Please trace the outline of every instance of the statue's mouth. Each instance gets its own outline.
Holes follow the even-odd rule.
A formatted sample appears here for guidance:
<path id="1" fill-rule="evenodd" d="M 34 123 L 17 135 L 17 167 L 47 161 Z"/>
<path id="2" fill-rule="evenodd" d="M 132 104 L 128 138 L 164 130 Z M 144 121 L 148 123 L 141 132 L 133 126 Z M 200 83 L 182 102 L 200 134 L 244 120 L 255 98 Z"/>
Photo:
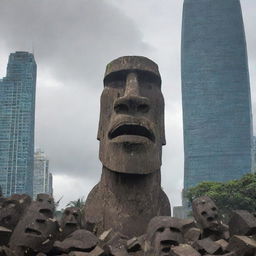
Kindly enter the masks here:
<path id="1" fill-rule="evenodd" d="M 41 236 L 42 233 L 39 231 L 35 229 L 31 228 L 26 228 L 25 233 L 27 233 L 31 235 L 40 236 Z"/>
<path id="2" fill-rule="evenodd" d="M 150 140 L 151 142 L 155 142 L 155 137 L 153 132 L 147 127 L 143 125 L 134 123 L 127 124 L 126 122 L 125 124 L 120 124 L 111 129 L 109 133 L 109 138 L 110 140 L 114 140 L 116 142 L 124 142 L 139 143 L 144 141 L 142 140 Z"/>

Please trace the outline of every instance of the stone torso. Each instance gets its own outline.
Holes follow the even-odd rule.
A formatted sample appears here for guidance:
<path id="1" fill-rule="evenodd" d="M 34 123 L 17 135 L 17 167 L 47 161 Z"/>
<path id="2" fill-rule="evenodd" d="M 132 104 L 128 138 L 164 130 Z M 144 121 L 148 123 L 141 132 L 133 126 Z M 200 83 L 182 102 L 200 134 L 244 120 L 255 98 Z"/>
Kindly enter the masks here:
<path id="1" fill-rule="evenodd" d="M 167 216 L 171 214 L 169 201 L 166 195 L 161 188 L 160 183 L 160 171 L 159 171 L 146 175 L 122 174 L 110 171 L 103 167 L 103 170 L 101 180 L 90 193 L 87 199 L 84 211 L 84 223 L 86 227 L 99 234 L 108 229 L 112 228 L 129 237 L 139 236 L 145 233 L 148 222 L 155 216 Z"/>

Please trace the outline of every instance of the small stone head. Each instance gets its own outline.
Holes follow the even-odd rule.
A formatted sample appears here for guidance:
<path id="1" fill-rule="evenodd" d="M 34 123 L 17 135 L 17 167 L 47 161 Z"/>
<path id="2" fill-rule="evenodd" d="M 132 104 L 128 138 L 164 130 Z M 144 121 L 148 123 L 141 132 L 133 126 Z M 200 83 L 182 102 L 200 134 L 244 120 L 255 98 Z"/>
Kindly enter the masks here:
<path id="1" fill-rule="evenodd" d="M 81 227 L 81 212 L 79 208 L 77 207 L 69 207 L 64 210 L 61 221 L 60 222 L 60 227 L 62 232 L 61 237 L 64 238 L 68 235 L 70 234 Z"/>
<path id="2" fill-rule="evenodd" d="M 14 229 L 23 214 L 31 202 L 31 198 L 28 195 L 24 194 L 20 195 L 18 194 L 14 194 L 11 196 L 6 198 L 2 198 L 0 205 L 0 226 L 3 226 L 12 230 Z"/>
<path id="3" fill-rule="evenodd" d="M 195 199 L 192 204 L 193 214 L 193 215 L 195 219 L 202 229 L 206 229 L 214 231 L 217 231 L 220 224 L 219 216 L 218 213 L 218 209 L 212 199 L 207 196 L 202 196 L 200 197 Z"/>
<path id="4" fill-rule="evenodd" d="M 149 222 L 146 235 L 146 243 L 148 243 L 153 251 L 153 255 L 165 256 L 169 255 L 171 247 L 179 245 L 179 244 L 184 242 L 182 231 L 183 224 L 182 220 L 175 218 L 167 216 L 156 216 Z"/>
<path id="5" fill-rule="evenodd" d="M 124 173 L 143 174 L 151 173 L 160 169 L 161 163 L 162 147 L 165 143 L 164 120 L 164 101 L 161 89 L 161 78 L 156 64 L 148 58 L 136 56 L 125 56 L 117 59 L 108 64 L 106 70 L 104 80 L 104 89 L 101 96 L 101 109 L 98 136 L 100 143 L 100 160 L 104 166 L 113 171 Z"/>
<path id="6" fill-rule="evenodd" d="M 48 252 L 52 246 L 55 237 L 58 230 L 57 222 L 53 219 L 54 203 L 52 197 L 48 195 L 44 194 L 37 195 L 37 200 L 32 202 L 28 209 L 14 230 L 10 240 L 10 248 L 14 250 L 18 254 L 22 254 L 21 250 L 30 250 L 35 251 Z"/>

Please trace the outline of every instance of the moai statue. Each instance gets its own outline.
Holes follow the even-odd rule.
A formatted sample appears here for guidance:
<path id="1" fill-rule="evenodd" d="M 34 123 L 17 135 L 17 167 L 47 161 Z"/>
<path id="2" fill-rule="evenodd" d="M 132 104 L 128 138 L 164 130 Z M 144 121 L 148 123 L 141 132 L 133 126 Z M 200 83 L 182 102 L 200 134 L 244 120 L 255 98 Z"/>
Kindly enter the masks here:
<path id="1" fill-rule="evenodd" d="M 47 253 L 52 247 L 55 237 L 57 233 L 58 229 L 57 221 L 53 219 L 54 206 L 54 202 L 52 197 L 48 195 L 44 194 L 37 194 L 37 200 L 32 202 L 26 212 L 21 219 L 14 230 L 12 235 L 10 239 L 10 248 L 14 251 L 17 256 L 30 255 L 35 255 L 35 252 L 40 252 Z"/>
<path id="2" fill-rule="evenodd" d="M 31 202 L 31 197 L 25 194 L 20 195 L 18 194 L 13 194 L 12 196 L 5 198 L 3 198 L 0 204 L 0 226 L 13 230 L 24 213 L 30 204 Z"/>
<path id="3" fill-rule="evenodd" d="M 77 207 L 69 207 L 64 210 L 60 223 L 60 238 L 59 238 L 61 241 L 67 237 L 70 234 L 81 227 L 81 212 L 79 208 Z"/>
<path id="4" fill-rule="evenodd" d="M 162 151 L 162 147 L 165 143 L 164 120 L 164 101 L 161 89 L 161 78 L 156 64 L 148 58 L 136 56 L 127 56 L 116 59 L 107 65 L 104 80 L 104 89 L 101 96 L 101 108 L 98 135 L 100 143 L 99 157 L 103 166 L 101 180 L 93 189 L 88 196 L 84 210 L 84 223 L 86 228 L 90 227 L 98 234 L 111 228 L 131 238 L 145 233 L 148 222 L 155 216 L 164 215 L 170 215 L 170 206 L 168 198 L 161 188 L 161 176 L 160 172 Z"/>
<path id="5" fill-rule="evenodd" d="M 216 240 L 224 238 L 224 239 L 228 239 L 229 235 L 228 226 L 225 225 L 221 222 L 217 206 L 215 204 L 212 199 L 207 196 L 202 196 L 200 197 L 195 199 L 192 203 L 193 215 L 198 224 L 203 231 L 202 238 L 209 237 L 213 239 L 211 240 Z"/>
<path id="6" fill-rule="evenodd" d="M 183 224 L 183 220 L 167 216 L 156 216 L 149 222 L 146 234 L 145 243 L 145 249 L 146 255 L 159 256 L 166 256 L 170 255 L 170 251 L 172 246 L 177 246 L 182 243 L 184 243 L 183 230 L 182 231 Z"/>

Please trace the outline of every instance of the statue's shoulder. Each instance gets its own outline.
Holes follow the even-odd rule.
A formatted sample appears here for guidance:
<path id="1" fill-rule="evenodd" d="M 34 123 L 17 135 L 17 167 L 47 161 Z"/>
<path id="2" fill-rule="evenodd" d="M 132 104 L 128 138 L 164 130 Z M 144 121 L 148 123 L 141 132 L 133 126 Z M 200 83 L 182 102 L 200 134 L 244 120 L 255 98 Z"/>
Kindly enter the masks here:
<path id="1" fill-rule="evenodd" d="M 160 214 L 158 215 L 163 216 L 171 216 L 171 208 L 169 200 L 165 192 L 161 189 L 159 201 L 160 205 L 159 210 L 160 210 Z"/>

